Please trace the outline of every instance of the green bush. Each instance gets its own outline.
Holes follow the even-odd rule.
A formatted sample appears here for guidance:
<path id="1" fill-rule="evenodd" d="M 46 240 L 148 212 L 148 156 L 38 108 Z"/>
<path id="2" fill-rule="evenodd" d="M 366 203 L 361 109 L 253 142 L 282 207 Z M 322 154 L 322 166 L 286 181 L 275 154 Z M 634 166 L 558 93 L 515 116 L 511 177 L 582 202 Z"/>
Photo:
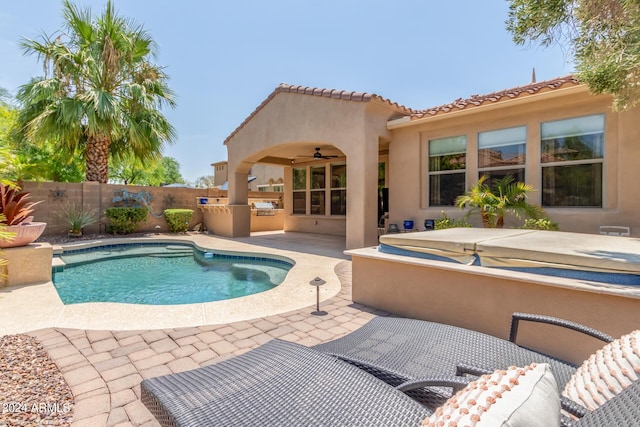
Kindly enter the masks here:
<path id="1" fill-rule="evenodd" d="M 188 226 L 193 216 L 193 210 L 189 209 L 166 209 L 164 212 L 165 218 L 168 224 L 170 232 L 184 232 L 188 231 Z"/>
<path id="2" fill-rule="evenodd" d="M 105 214 L 109 219 L 110 223 L 107 229 L 108 233 L 121 234 L 129 234 L 135 231 L 139 223 L 146 220 L 148 209 L 143 207 L 138 208 L 126 207 L 112 207 L 106 209 Z"/>
<path id="3" fill-rule="evenodd" d="M 435 220 L 435 225 L 434 229 L 437 230 L 452 228 L 457 228 L 461 227 L 468 228 L 472 226 L 464 218 L 458 219 L 453 219 L 447 216 L 445 212 L 441 211 L 441 217 Z"/>
<path id="4" fill-rule="evenodd" d="M 559 230 L 558 223 L 552 221 L 548 218 L 544 218 L 534 219 L 530 218 L 530 219 L 525 220 L 524 224 L 522 227 L 523 229 L 544 230 L 556 231 Z"/>

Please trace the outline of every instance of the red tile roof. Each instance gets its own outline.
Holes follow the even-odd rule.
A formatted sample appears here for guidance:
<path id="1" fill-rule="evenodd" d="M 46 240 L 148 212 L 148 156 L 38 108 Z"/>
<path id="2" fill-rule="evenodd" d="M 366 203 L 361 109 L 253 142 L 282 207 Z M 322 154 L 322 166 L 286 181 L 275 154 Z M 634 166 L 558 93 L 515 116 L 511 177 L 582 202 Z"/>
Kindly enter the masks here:
<path id="1" fill-rule="evenodd" d="M 466 99 L 459 98 L 451 103 L 423 110 L 414 110 L 372 93 L 368 93 L 290 85 L 282 83 L 241 123 L 225 140 L 225 144 L 280 92 L 292 93 L 358 102 L 370 102 L 374 100 L 388 105 L 413 120 L 431 116 L 439 115 L 503 101 L 536 94 L 570 86 L 576 86 L 581 84 L 571 75 L 545 81 L 533 83 L 484 95 L 473 95 Z"/>
<path id="2" fill-rule="evenodd" d="M 402 114 L 409 115 L 415 113 L 415 110 L 408 108 L 376 94 L 342 90 L 328 89 L 291 85 L 281 83 L 230 135 L 224 140 L 224 145 L 243 127 L 270 101 L 279 93 L 284 92 L 323 97 L 350 101 L 365 102 L 377 101 L 386 104 L 395 109 Z"/>
<path id="3" fill-rule="evenodd" d="M 575 86 L 581 84 L 571 75 L 545 81 L 533 83 L 484 95 L 473 95 L 466 99 L 459 98 L 451 103 L 423 110 L 417 111 L 410 115 L 412 120 L 419 119 L 428 116 L 433 116 L 466 109 L 488 104 L 498 103 L 502 101 L 526 96 L 557 89 L 568 86 Z"/>

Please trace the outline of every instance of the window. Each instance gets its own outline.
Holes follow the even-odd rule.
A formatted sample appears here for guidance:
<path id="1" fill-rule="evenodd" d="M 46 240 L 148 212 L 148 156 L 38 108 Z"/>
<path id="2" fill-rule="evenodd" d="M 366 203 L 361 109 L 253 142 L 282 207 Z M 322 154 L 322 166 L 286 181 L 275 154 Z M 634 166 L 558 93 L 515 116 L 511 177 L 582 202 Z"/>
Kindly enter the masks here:
<path id="1" fill-rule="evenodd" d="M 331 215 L 346 215 L 346 178 L 347 180 L 346 171 L 346 164 L 331 164 Z"/>
<path id="2" fill-rule="evenodd" d="M 325 181 L 326 169 L 324 165 L 323 166 L 310 168 L 311 174 L 310 190 L 311 208 L 311 214 L 316 215 L 325 215 L 325 190 L 326 186 Z"/>
<path id="3" fill-rule="evenodd" d="M 293 213 L 305 215 L 332 215 L 341 216 L 346 215 L 346 164 L 325 164 L 317 166 L 310 166 L 306 168 L 293 168 Z M 274 191 L 284 191 L 284 185 L 274 185 Z M 309 203 L 309 210 L 307 210 L 307 199 Z"/>
<path id="4" fill-rule="evenodd" d="M 430 140 L 428 145 L 429 155 L 429 206 L 452 206 L 456 197 L 464 193 L 465 189 L 466 149 L 466 136 L 458 136 L 453 137 Z"/>
<path id="5" fill-rule="evenodd" d="M 564 207 L 602 207 L 602 197 L 603 185 L 602 180 L 604 140 L 604 115 L 600 114 L 545 123 L 541 125 L 542 200 L 543 206 Z"/>
<path id="6" fill-rule="evenodd" d="M 525 182 L 526 140 L 526 126 L 511 128 L 478 133 L 478 163 L 479 177 L 485 175 L 489 178 L 487 184 L 491 186 L 494 180 L 502 178 L 508 175 L 512 175 L 516 181 Z"/>
<path id="7" fill-rule="evenodd" d="M 261 192 L 269 192 L 269 185 L 258 185 L 258 191 Z"/>
<path id="8" fill-rule="evenodd" d="M 284 185 L 282 184 L 274 184 L 273 187 L 273 191 L 276 192 L 284 192 Z"/>
<path id="9" fill-rule="evenodd" d="M 306 190 L 307 186 L 306 179 L 306 168 L 293 168 L 293 214 L 306 214 Z"/>

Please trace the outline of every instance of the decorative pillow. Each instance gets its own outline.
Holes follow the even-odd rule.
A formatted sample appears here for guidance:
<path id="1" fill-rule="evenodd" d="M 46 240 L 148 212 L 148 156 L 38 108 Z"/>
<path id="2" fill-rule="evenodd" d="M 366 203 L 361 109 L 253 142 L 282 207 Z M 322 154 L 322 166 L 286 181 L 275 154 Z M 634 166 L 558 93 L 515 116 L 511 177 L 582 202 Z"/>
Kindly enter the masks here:
<path id="1" fill-rule="evenodd" d="M 595 410 L 639 378 L 640 374 L 640 330 L 636 330 L 609 343 L 592 355 L 579 367 L 566 385 L 562 395 L 580 404 L 590 410 Z"/>
<path id="2" fill-rule="evenodd" d="M 458 426 L 489 427 L 497 426 L 550 427 L 560 425 L 560 397 L 555 379 L 548 365 L 535 363 L 523 368 L 511 367 L 506 370 L 499 370 L 490 375 L 485 375 L 472 382 L 452 397 L 430 417 L 424 420 L 422 425 L 432 427 L 454 427 Z"/>

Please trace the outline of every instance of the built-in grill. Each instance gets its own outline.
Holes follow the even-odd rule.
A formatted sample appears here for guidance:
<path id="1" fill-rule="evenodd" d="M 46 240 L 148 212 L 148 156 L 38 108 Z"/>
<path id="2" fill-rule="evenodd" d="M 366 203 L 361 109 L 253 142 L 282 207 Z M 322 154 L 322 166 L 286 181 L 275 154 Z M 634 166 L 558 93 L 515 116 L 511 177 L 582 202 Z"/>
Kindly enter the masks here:
<path id="1" fill-rule="evenodd" d="M 256 202 L 252 203 L 252 209 L 256 211 L 256 215 L 259 216 L 274 216 L 275 212 L 273 204 L 269 202 Z"/>

